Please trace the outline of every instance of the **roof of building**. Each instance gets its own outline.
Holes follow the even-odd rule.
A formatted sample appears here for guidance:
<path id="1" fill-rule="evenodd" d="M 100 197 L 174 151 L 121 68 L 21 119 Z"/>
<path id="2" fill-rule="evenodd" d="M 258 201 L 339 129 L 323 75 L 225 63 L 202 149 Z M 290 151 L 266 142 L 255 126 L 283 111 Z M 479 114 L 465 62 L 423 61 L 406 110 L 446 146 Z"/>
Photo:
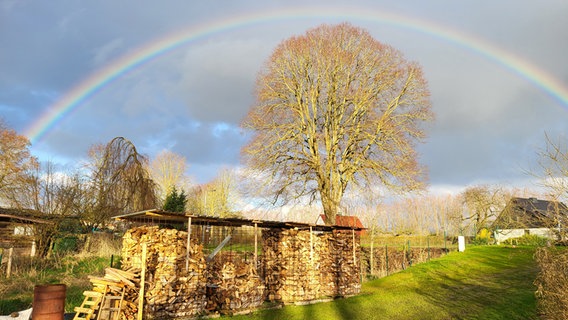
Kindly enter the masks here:
<path id="1" fill-rule="evenodd" d="M 257 226 L 262 228 L 307 229 L 311 229 L 315 231 L 350 230 L 363 230 L 363 227 L 353 226 L 328 226 L 295 222 L 290 222 L 257 220 L 238 218 L 224 218 L 205 216 L 198 216 L 185 213 L 178 213 L 165 211 L 157 209 L 136 212 L 114 216 L 113 219 L 148 224 L 183 224 L 187 222 L 191 219 L 191 225 L 198 225 L 225 226 Z"/>
<path id="2" fill-rule="evenodd" d="M 512 197 L 493 224 L 494 227 L 500 229 L 542 228 L 556 227 L 568 223 L 568 207 L 563 203 L 558 201 L 542 200 L 534 198 L 526 198 Z"/>
<path id="3" fill-rule="evenodd" d="M 336 216 L 335 226 L 354 228 L 364 229 L 364 227 L 362 223 L 358 217 L 357 216 L 337 215 Z M 325 221 L 325 214 L 324 216 L 323 214 L 318 217 L 322 220 L 320 221 Z"/>
<path id="4" fill-rule="evenodd" d="M 28 209 L 22 209 L 6 208 L 0 207 L 0 221 L 6 221 L 24 224 L 31 224 L 38 223 L 47 224 L 52 223 L 43 217 L 43 215 L 39 212 L 34 210 Z"/>

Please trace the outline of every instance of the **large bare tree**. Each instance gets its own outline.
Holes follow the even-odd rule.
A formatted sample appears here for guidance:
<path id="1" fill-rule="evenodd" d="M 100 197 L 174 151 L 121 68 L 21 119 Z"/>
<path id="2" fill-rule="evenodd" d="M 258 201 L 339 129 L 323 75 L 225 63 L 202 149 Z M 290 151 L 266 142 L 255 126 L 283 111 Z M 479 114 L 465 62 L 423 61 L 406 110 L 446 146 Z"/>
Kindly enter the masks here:
<path id="1" fill-rule="evenodd" d="M 185 157 L 168 150 L 163 150 L 149 163 L 148 170 L 152 178 L 158 187 L 161 200 L 164 200 L 174 187 L 179 191 L 187 187 L 189 180 L 185 173 L 187 166 Z"/>
<path id="2" fill-rule="evenodd" d="M 540 169 L 535 175 L 540 179 L 541 183 L 546 189 L 549 194 L 549 196 L 555 200 L 564 201 L 568 200 L 568 145 L 565 138 L 563 139 L 560 138 L 555 141 L 550 138 L 547 133 L 545 136 L 546 140 L 546 147 L 538 152 L 539 157 L 538 162 Z"/>
<path id="3" fill-rule="evenodd" d="M 190 191 L 188 198 L 188 210 L 192 213 L 197 213 L 202 215 L 224 217 L 232 217 L 240 214 L 234 211 L 234 206 L 237 199 L 236 180 L 235 173 L 228 169 L 222 169 L 214 180 L 206 184 L 199 186 L 197 186 Z"/>
<path id="4" fill-rule="evenodd" d="M 466 211 L 466 215 L 463 220 L 470 223 L 468 224 L 473 227 L 475 233 L 479 233 L 484 228 L 488 227 L 490 222 L 496 217 L 497 213 L 501 212 L 505 206 L 507 200 L 502 188 L 486 185 L 470 186 L 462 192 L 463 201 Z"/>
<path id="5" fill-rule="evenodd" d="M 263 173 L 267 182 L 262 188 L 271 186 L 275 202 L 308 195 L 311 201 L 321 200 L 327 224 L 333 224 L 344 193 L 351 183 L 367 186 L 381 184 L 391 189 L 406 190 L 421 187 L 425 178 L 424 170 L 418 163 L 415 145 L 425 136 L 422 123 L 433 118 L 427 86 L 420 65 L 405 60 L 401 52 L 376 40 L 365 30 L 345 23 L 337 25 L 323 25 L 310 30 L 306 34 L 289 38 L 277 47 L 258 75 L 256 89 L 257 102 L 248 113 L 242 126 L 253 133 L 251 142 L 243 148 L 243 158 L 247 165 L 255 171 Z"/>

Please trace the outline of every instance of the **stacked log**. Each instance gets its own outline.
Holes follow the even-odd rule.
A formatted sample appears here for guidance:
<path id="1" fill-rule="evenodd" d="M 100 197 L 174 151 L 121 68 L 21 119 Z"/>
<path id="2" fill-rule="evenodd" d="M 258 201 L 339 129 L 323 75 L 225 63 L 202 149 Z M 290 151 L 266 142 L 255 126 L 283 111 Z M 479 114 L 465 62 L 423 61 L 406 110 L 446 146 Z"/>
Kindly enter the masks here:
<path id="1" fill-rule="evenodd" d="M 306 230 L 284 229 L 263 230 L 263 270 L 268 300 L 287 303 L 313 300 L 322 297 L 348 296 L 360 292 L 360 272 L 359 261 L 360 249 L 358 235 L 354 242 L 351 233 L 329 233 L 317 234 Z"/>
<path id="2" fill-rule="evenodd" d="M 187 232 L 171 229 L 160 229 L 156 227 L 149 227 L 143 226 L 128 230 L 123 237 L 122 260 L 122 268 L 142 268 L 142 244 L 147 243 L 145 302 L 145 319 L 157 319 L 195 316 L 204 312 L 206 304 L 206 266 L 201 245 L 194 241 L 190 244 L 189 257 L 186 249 L 187 239 Z"/>
<path id="3" fill-rule="evenodd" d="M 256 264 L 253 257 L 249 255 L 245 255 L 233 252 L 221 252 L 214 257 L 208 264 L 207 311 L 212 312 L 219 312 L 225 314 L 238 310 L 244 310 L 258 308 L 264 301 L 264 286 L 262 281 L 258 274 Z"/>
<path id="4" fill-rule="evenodd" d="M 335 268 L 333 269 L 337 282 L 337 296 L 351 296 L 359 293 L 361 289 L 360 266 L 360 248 L 358 235 L 345 231 L 341 232 L 334 230 L 333 235 L 328 242 L 330 248 L 331 260 L 335 262 Z"/>
<path id="5" fill-rule="evenodd" d="M 103 305 L 100 305 L 96 311 L 99 319 L 111 319 L 109 307 L 117 307 L 119 303 L 121 306 L 119 319 L 128 320 L 136 319 L 137 309 L 137 303 L 140 279 L 140 270 L 133 269 L 127 270 L 123 270 L 111 268 L 106 268 L 104 277 L 89 276 L 89 279 L 93 286 L 92 291 L 101 293 L 105 298 Z M 109 297 L 117 297 L 117 299 L 110 300 Z"/>

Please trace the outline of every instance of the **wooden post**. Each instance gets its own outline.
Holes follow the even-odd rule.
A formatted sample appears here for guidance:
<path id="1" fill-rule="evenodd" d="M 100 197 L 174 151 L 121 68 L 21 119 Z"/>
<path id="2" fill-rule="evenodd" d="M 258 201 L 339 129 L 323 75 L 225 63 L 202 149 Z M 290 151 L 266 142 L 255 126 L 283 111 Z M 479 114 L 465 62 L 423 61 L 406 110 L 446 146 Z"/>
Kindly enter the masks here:
<path id="1" fill-rule="evenodd" d="M 313 263 L 313 237 L 312 226 L 310 226 L 310 262 Z"/>
<path id="2" fill-rule="evenodd" d="M 352 238 L 353 254 L 353 262 L 355 267 L 357 263 L 356 260 L 356 250 L 355 235 L 355 231 L 356 230 L 352 229 Z"/>
<path id="3" fill-rule="evenodd" d="M 188 226 L 187 235 L 186 254 L 186 272 L 188 272 L 189 268 L 189 260 L 191 241 L 191 217 L 188 217 Z"/>
<path id="4" fill-rule="evenodd" d="M 258 242 L 257 225 L 259 224 L 255 223 L 254 226 L 254 253 L 255 269 L 258 268 L 258 258 L 257 256 Z"/>
<path id="5" fill-rule="evenodd" d="M 35 257 L 36 253 L 36 243 L 34 239 L 32 242 L 32 244 L 30 253 L 30 257 Z"/>
<path id="6" fill-rule="evenodd" d="M 13 247 L 12 247 L 8 249 L 8 257 L 7 266 L 6 277 L 9 278 L 10 278 L 11 274 L 12 261 L 13 255 Z"/>
<path id="7" fill-rule="evenodd" d="M 147 244 L 146 242 L 142 244 L 142 256 L 141 271 L 140 286 L 140 290 L 138 300 L 138 309 L 137 320 L 143 320 L 143 314 L 145 291 L 145 278 L 147 259 Z"/>

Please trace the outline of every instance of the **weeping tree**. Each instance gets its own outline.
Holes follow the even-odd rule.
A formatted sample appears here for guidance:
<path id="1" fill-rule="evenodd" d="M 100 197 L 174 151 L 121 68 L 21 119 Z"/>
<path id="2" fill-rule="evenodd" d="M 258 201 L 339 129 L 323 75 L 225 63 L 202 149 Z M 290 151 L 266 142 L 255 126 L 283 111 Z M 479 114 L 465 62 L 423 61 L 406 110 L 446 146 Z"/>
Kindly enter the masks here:
<path id="1" fill-rule="evenodd" d="M 256 93 L 257 101 L 244 120 L 243 127 L 252 133 L 252 139 L 242 150 L 244 161 L 252 172 L 260 173 L 262 183 L 257 183 L 262 189 L 271 191 L 274 203 L 297 199 L 307 195 L 311 201 L 320 200 L 328 224 L 333 224 L 345 192 L 352 183 L 369 191 L 377 186 L 406 191 L 422 187 L 426 177 L 417 160 L 416 143 L 425 137 L 423 122 L 433 119 L 426 80 L 418 64 L 405 60 L 401 52 L 376 40 L 366 31 L 348 24 L 318 26 L 303 35 L 291 37 L 283 42 L 275 49 L 257 78 Z"/>
<path id="2" fill-rule="evenodd" d="M 107 145 L 94 145 L 89 152 L 91 160 L 89 164 L 91 173 L 83 191 L 87 200 L 83 205 L 82 217 L 86 227 L 90 229 L 106 225 L 112 216 L 119 214 L 138 211 L 157 207 L 156 186 L 146 169 L 147 158 L 139 153 L 132 142 L 122 137 L 115 137 Z"/>

